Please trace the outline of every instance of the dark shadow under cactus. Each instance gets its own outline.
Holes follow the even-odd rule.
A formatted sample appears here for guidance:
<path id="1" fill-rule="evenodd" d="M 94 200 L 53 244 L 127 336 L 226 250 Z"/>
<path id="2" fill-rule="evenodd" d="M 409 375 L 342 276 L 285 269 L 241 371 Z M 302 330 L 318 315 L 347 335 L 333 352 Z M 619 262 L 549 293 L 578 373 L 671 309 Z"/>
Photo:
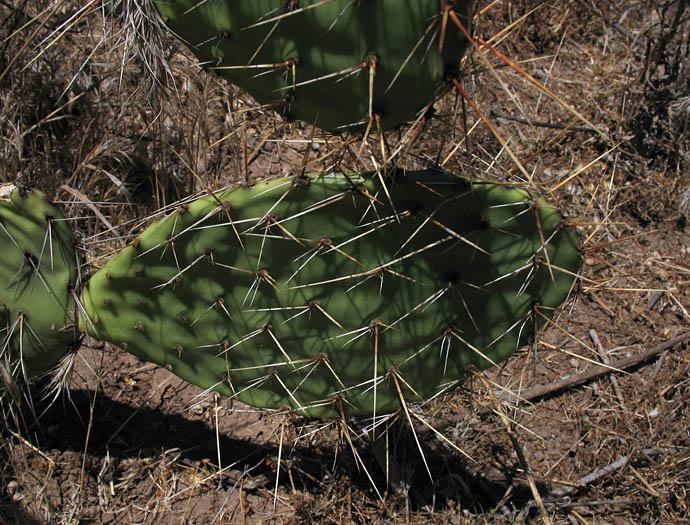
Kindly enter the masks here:
<path id="1" fill-rule="evenodd" d="M 145 474 L 147 466 L 162 461 L 166 456 L 175 455 L 178 475 L 183 476 L 185 468 L 213 471 L 217 455 L 216 442 L 220 445 L 222 465 L 234 465 L 207 485 L 224 494 L 238 493 L 241 480 L 246 492 L 263 495 L 269 502 L 275 486 L 279 447 L 275 438 L 260 444 L 267 424 L 257 427 L 257 439 L 238 438 L 229 433 L 217 435 L 213 426 L 185 414 L 174 413 L 152 406 L 132 406 L 102 393 L 76 389 L 65 392 L 52 407 L 40 402 L 35 405 L 37 413 L 45 412 L 40 422 L 18 432 L 11 424 L 3 428 L 4 452 L 14 438 L 10 433 L 20 434 L 51 458 L 67 478 L 77 479 L 83 460 L 85 493 L 93 492 L 104 482 L 118 483 L 123 477 L 132 475 L 132 465 L 139 465 Z M 519 464 L 506 463 L 498 476 L 493 467 L 472 464 L 428 433 L 420 436 L 421 452 L 408 425 L 400 420 L 390 426 L 388 437 L 392 460 L 402 467 L 402 478 L 407 494 L 389 494 L 384 497 L 396 501 L 395 506 L 412 510 L 431 509 L 440 510 L 458 505 L 479 518 L 501 506 L 512 510 L 524 508 L 530 501 L 530 489 L 520 479 Z M 376 495 L 368 477 L 347 445 L 311 447 L 301 441 L 284 445 L 279 487 L 280 494 L 296 491 L 312 494 L 327 492 L 334 479 Z M 377 463 L 368 441 L 355 442 L 356 451 L 381 495 L 386 494 L 386 476 Z M 22 516 L 22 523 L 40 523 L 23 514 L 21 506 L 9 503 L 4 515 Z M 28 448 L 15 446 L 11 451 L 16 462 L 23 453 L 31 461 L 37 461 Z M 429 477 L 419 452 L 424 454 L 433 478 Z M 310 421 L 302 419 L 290 421 L 297 427 Z M 24 413 L 25 421 L 31 421 L 32 414 Z M 89 418 L 93 402 L 93 419 Z"/>

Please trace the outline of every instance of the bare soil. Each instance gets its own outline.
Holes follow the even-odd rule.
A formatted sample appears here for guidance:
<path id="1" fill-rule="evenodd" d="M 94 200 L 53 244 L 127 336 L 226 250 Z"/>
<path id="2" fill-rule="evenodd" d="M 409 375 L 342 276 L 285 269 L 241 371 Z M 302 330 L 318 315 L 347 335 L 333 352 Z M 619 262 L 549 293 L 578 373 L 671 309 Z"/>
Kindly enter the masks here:
<path id="1" fill-rule="evenodd" d="M 690 11 L 686 0 L 593 2 L 588 0 L 497 1 L 478 4 L 475 30 L 518 67 L 479 47 L 467 54 L 462 82 L 481 115 L 454 90 L 437 103 L 435 114 L 396 162 L 407 169 L 439 165 L 459 174 L 520 183 L 546 194 L 579 233 L 585 261 L 572 296 L 531 347 L 520 350 L 499 368 L 472 376 L 459 390 L 417 409 L 428 424 L 408 425 L 403 418 L 391 426 L 387 441 L 398 481 L 389 485 L 366 438 L 349 442 L 338 421 L 308 420 L 289 413 L 262 411 L 207 395 L 154 365 L 142 363 L 117 348 L 87 340 L 73 358 L 71 379 L 53 396 L 43 398 L 48 379 L 31 386 L 33 409 L 4 401 L 0 443 L 0 522 L 11 524 L 256 523 L 528 523 L 579 524 L 690 523 L 690 349 L 687 341 L 672 345 L 637 365 L 515 404 L 514 396 L 599 368 L 603 358 L 615 363 L 690 332 L 690 186 L 688 124 L 690 116 Z M 95 3 L 43 0 L 1 0 L 0 15 L 0 182 L 15 181 L 44 189 L 73 221 L 88 259 L 95 265 L 142 230 L 142 218 L 188 194 L 242 181 L 330 169 L 362 170 L 382 161 L 378 135 L 368 140 L 361 158 L 347 136 L 329 136 L 307 124 L 286 122 L 230 85 L 201 70 L 172 36 L 163 45 L 171 67 L 166 88 L 148 89 L 146 69 L 127 45 L 126 26 Z M 402 139 L 402 132 L 385 136 L 391 152 Z M 486 122 L 494 126 L 506 144 L 501 144 Z M 525 169 L 511 160 L 506 145 Z"/>

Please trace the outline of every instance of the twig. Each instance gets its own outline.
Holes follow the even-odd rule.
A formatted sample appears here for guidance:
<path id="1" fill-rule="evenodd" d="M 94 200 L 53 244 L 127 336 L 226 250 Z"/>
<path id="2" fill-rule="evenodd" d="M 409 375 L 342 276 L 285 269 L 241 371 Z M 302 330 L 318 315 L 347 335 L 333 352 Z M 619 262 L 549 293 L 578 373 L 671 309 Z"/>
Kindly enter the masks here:
<path id="1" fill-rule="evenodd" d="M 662 352 L 676 345 L 690 340 L 690 332 L 685 333 L 642 353 L 626 358 L 611 362 L 610 365 L 602 365 L 592 369 L 549 384 L 539 386 L 525 391 L 518 395 L 507 395 L 503 392 L 497 394 L 502 400 L 513 404 L 517 404 L 536 400 L 569 388 L 575 387 L 606 375 L 614 371 L 622 371 L 639 365 L 648 361 Z"/>
<path id="2" fill-rule="evenodd" d="M 619 372 L 639 365 L 668 350 L 676 345 L 690 340 L 690 332 L 687 332 L 649 350 L 633 356 L 613 362 L 608 365 L 605 364 L 594 369 L 571 376 L 566 379 L 524 391 L 519 394 L 510 394 L 505 390 L 494 392 L 495 397 L 506 403 L 516 406 L 526 402 L 530 402 L 591 381 L 612 372 Z M 433 427 L 438 433 L 451 426 L 456 424 L 460 421 L 461 415 L 451 415 L 446 417 L 434 420 Z M 479 411 L 479 415 L 486 415 L 495 411 L 485 408 Z M 422 433 L 430 430 L 426 427 L 420 426 L 416 431 Z"/>
<path id="3" fill-rule="evenodd" d="M 579 490 L 609 474 L 626 466 L 631 461 L 631 455 L 627 455 L 619 458 L 615 461 L 581 478 L 573 485 L 553 490 L 542 498 L 546 502 L 561 498 Z M 686 449 L 673 447 L 671 448 L 651 448 L 643 449 L 639 452 L 648 457 L 673 452 L 682 451 Z"/>
<path id="4" fill-rule="evenodd" d="M 545 502 L 545 505 L 550 506 L 554 506 L 558 508 L 565 509 L 563 508 L 582 507 L 607 506 L 624 505 L 627 506 L 635 502 L 631 499 L 614 499 L 612 500 L 597 500 L 593 501 L 571 502 Z"/>
<path id="5" fill-rule="evenodd" d="M 110 231 L 115 229 L 113 226 L 99 210 L 96 206 L 88 197 L 78 190 L 71 187 L 65 184 L 60 186 L 60 188 L 66 191 L 78 199 L 88 207 L 92 210 L 97 217 L 108 229 Z"/>
<path id="6" fill-rule="evenodd" d="M 23 445 L 24 445 L 30 449 L 35 453 L 39 455 L 49 462 L 53 466 L 55 465 L 55 461 L 44 453 L 38 448 L 36 447 L 27 440 L 24 437 L 8 428 L 7 430 L 17 439 L 21 441 Z"/>
<path id="7" fill-rule="evenodd" d="M 540 511 L 541 517 L 544 525 L 551 525 L 551 521 L 546 510 L 541 496 L 521 445 L 514 430 L 514 423 L 506 414 L 504 408 L 496 397 L 492 396 L 492 400 L 496 406 L 496 411 L 500 417 L 515 451 L 521 466 L 525 474 L 529 486 L 532 493 L 532 497 Z"/>
<path id="8" fill-rule="evenodd" d="M 610 366 L 611 365 L 611 361 L 605 349 L 604 348 L 598 335 L 594 329 L 591 329 L 589 332 L 590 336 L 596 347 L 601 358 L 603 363 Z M 615 375 L 610 377 L 610 380 L 614 389 L 617 398 L 621 407 L 625 407 L 623 395 L 616 376 Z"/>
<path id="9" fill-rule="evenodd" d="M 525 119 L 505 114 L 501 114 L 493 111 L 489 114 L 493 117 L 516 122 L 522 124 L 538 127 L 552 129 L 564 130 L 578 132 L 597 133 L 597 130 L 590 127 L 566 125 L 537 121 L 529 121 Z"/>
<path id="10" fill-rule="evenodd" d="M 646 306 L 646 310 L 649 311 L 653 309 L 657 303 L 666 292 L 664 291 L 657 291 L 652 294 L 649 299 Z M 664 283 L 662 288 L 668 289 L 672 288 L 668 283 Z"/>

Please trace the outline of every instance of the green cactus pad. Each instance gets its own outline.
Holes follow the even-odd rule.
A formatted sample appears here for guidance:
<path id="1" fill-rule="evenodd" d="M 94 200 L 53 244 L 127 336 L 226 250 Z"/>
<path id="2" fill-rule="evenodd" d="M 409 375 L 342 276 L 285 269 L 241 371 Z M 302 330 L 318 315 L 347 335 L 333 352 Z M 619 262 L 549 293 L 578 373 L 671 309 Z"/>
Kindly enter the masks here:
<path id="1" fill-rule="evenodd" d="M 278 408 L 286 405 L 309 416 L 334 417 L 343 414 L 381 414 L 397 410 L 403 398 L 407 403 L 429 399 L 465 377 L 468 366 L 483 369 L 502 360 L 530 340 L 540 323 L 567 297 L 580 264 L 576 238 L 564 225 L 559 213 L 524 190 L 496 184 L 472 183 L 440 171 L 402 172 L 382 183 L 383 177 L 334 174 L 263 182 L 249 188 L 238 187 L 193 201 L 153 225 L 92 277 L 82 299 L 92 319 L 81 323 L 95 338 L 112 342 L 141 358 L 164 366 L 187 381 L 258 407 Z"/>
<path id="2" fill-rule="evenodd" d="M 30 377 L 48 370 L 73 348 L 78 338 L 75 325 L 73 290 L 78 274 L 78 263 L 71 230 L 58 209 L 48 203 L 42 192 L 15 187 L 11 184 L 1 184 L 0 189 L 0 234 L 3 250 L 0 265 L 0 334 L 3 363 L 11 368 L 11 374 Z"/>
<path id="3" fill-rule="evenodd" d="M 467 45 L 465 38 L 444 11 L 445 3 L 438 0 L 325 0 L 153 0 L 167 25 L 189 46 L 203 66 L 244 89 L 261 103 L 272 107 L 284 114 L 332 131 L 365 129 L 374 114 L 379 116 L 381 129 L 390 129 L 402 123 L 415 120 L 448 86 L 447 79 L 457 75 L 459 64 Z M 449 2 L 467 28 L 469 0 Z"/>

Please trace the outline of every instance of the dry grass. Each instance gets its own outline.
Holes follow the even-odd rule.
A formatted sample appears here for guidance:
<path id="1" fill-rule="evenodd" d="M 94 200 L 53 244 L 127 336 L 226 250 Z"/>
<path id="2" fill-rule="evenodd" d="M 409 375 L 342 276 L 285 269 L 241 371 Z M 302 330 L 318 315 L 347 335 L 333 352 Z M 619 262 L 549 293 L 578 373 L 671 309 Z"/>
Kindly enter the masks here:
<path id="1" fill-rule="evenodd" d="M 53 406 L 38 403 L 40 418 L 24 413 L 27 424 L 18 427 L 8 415 L 0 443 L 0 519 L 10 523 L 582 523 L 689 523 L 690 515 L 690 355 L 686 342 L 674 345 L 643 364 L 518 405 L 506 401 L 505 391 L 520 393 L 596 368 L 596 361 L 623 359 L 690 331 L 688 76 L 690 13 L 684 0 L 666 2 L 561 0 L 550 2 L 497 0 L 480 4 L 476 31 L 530 75 L 521 74 L 481 46 L 469 53 L 462 85 L 501 140 L 455 90 L 438 103 L 436 114 L 394 160 L 401 166 L 415 168 L 439 164 L 456 173 L 529 184 L 558 204 L 581 235 L 585 260 L 579 285 L 571 300 L 535 344 L 512 357 L 503 367 L 472 378 L 457 392 L 422 409 L 435 429 L 416 427 L 433 479 L 429 479 L 409 426 L 399 421 L 389 431 L 389 447 L 400 469 L 398 490 L 386 491 L 385 479 L 366 440 L 354 444 L 365 472 L 336 422 L 304 420 L 288 414 L 260 412 L 212 398 L 195 398 L 199 391 L 154 366 L 138 362 L 115 348 L 85 345 L 75 359 L 72 381 Z M 239 181 L 339 167 L 358 171 L 385 162 L 405 135 L 390 132 L 386 155 L 373 135 L 359 156 L 360 143 L 301 124 L 284 122 L 234 88 L 202 72 L 171 39 L 164 42 L 168 60 L 156 73 L 171 83 L 158 97 L 142 81 L 147 66 L 133 57 L 123 25 L 99 8 L 81 13 L 79 1 L 7 0 L 0 2 L 0 180 L 40 186 L 73 217 L 87 256 L 95 264 L 141 230 L 141 220 L 185 195 Z M 529 79 L 544 85 L 558 100 Z"/>

